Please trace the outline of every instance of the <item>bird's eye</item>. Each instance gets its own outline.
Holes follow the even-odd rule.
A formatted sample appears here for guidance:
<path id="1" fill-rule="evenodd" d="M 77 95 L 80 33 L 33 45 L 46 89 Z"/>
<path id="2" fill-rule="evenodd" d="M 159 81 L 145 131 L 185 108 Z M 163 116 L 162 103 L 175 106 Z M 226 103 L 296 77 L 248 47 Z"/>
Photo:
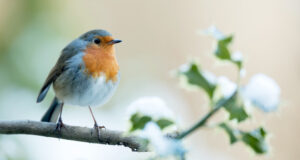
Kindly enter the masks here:
<path id="1" fill-rule="evenodd" d="M 95 39 L 94 40 L 95 45 L 96 44 L 100 44 L 101 40 L 97 38 Z"/>

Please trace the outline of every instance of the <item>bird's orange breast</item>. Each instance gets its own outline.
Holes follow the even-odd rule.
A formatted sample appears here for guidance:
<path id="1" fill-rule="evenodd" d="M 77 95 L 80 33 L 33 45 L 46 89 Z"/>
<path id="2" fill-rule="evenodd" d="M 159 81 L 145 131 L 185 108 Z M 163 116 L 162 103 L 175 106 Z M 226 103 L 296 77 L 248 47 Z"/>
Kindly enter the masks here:
<path id="1" fill-rule="evenodd" d="M 101 73 L 104 73 L 106 77 L 106 81 L 113 80 L 111 81 L 116 81 L 119 68 L 115 55 L 114 51 L 114 47 L 111 45 L 103 46 L 99 46 L 94 44 L 90 44 L 85 51 L 85 55 L 83 56 L 83 60 L 85 64 L 85 72 L 95 78 L 99 77 Z"/>

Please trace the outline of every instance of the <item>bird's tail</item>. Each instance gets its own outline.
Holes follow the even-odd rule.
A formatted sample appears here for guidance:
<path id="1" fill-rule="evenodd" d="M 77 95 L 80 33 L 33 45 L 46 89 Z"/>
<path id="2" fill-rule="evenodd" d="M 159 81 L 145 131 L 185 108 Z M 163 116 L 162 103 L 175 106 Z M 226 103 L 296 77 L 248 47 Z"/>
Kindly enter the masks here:
<path id="1" fill-rule="evenodd" d="M 41 120 L 41 121 L 46 122 L 54 122 L 56 123 L 60 113 L 62 106 L 63 108 L 63 103 L 59 102 L 59 100 L 55 97 L 52 102 L 49 108 L 43 116 Z"/>

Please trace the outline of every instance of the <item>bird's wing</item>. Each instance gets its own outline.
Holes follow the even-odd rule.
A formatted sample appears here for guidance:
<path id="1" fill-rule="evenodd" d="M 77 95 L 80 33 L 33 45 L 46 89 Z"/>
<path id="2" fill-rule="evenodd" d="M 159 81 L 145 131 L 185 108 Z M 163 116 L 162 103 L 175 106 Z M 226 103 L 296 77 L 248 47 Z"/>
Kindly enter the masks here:
<path id="1" fill-rule="evenodd" d="M 63 71 L 65 69 L 61 68 L 64 67 L 56 64 L 52 69 L 49 74 L 40 91 L 38 96 L 37 101 L 38 103 L 42 101 L 45 97 L 51 85 Z"/>
<path id="2" fill-rule="evenodd" d="M 51 85 L 66 69 L 66 61 L 70 59 L 72 57 L 77 53 L 75 48 L 71 46 L 67 46 L 69 47 L 64 48 L 56 64 L 52 69 L 49 74 L 40 91 L 37 99 L 37 103 L 41 102 L 45 97 Z"/>

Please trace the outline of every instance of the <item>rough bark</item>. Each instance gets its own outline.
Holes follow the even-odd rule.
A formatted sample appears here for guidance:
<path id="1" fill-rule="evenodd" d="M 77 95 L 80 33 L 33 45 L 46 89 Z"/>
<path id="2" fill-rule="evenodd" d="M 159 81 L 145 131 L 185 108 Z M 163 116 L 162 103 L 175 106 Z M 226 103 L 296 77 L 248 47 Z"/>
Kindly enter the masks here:
<path id="1" fill-rule="evenodd" d="M 99 141 L 96 130 L 93 128 L 65 125 L 61 128 L 61 132 L 55 131 L 56 127 L 55 123 L 42 122 L 34 121 L 26 120 L 28 121 L 0 121 L 0 134 L 22 134 L 35 135 L 47 137 L 53 137 L 63 139 L 78 141 L 91 143 L 95 143 L 111 145 L 122 145 L 130 148 L 134 151 L 141 152 L 147 151 L 146 146 L 142 142 L 142 138 L 138 137 L 126 135 L 120 131 L 116 131 L 105 129 L 101 129 L 100 134 Z"/>

